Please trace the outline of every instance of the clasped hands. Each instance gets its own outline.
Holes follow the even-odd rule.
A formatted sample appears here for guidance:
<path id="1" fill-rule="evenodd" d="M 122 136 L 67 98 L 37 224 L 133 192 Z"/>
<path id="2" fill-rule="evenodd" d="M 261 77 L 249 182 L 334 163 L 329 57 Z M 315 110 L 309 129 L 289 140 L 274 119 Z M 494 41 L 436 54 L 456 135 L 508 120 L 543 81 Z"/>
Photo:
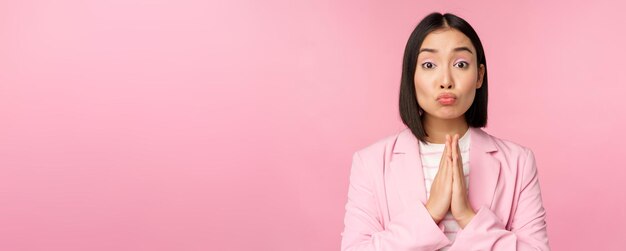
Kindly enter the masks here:
<path id="1" fill-rule="evenodd" d="M 438 224 L 446 215 L 450 209 L 454 218 L 458 223 L 461 228 L 464 228 L 476 214 L 470 204 L 467 194 L 466 184 L 463 171 L 463 162 L 461 157 L 461 153 L 458 142 L 459 138 L 458 134 L 451 136 L 446 133 L 446 142 L 444 152 L 442 156 L 438 170 L 431 187 L 430 191 L 430 195 L 426 204 L 426 208 L 429 212 L 434 221 Z"/>

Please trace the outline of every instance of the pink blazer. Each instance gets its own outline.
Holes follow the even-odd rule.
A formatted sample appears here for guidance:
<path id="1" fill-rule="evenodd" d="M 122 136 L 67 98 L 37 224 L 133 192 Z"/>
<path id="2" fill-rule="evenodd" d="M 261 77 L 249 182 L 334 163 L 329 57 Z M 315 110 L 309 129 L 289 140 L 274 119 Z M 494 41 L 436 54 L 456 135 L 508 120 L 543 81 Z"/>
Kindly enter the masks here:
<path id="1" fill-rule="evenodd" d="M 341 251 L 384 250 L 396 251 L 413 250 L 436 250 L 445 246 L 452 242 L 445 236 L 443 223 L 435 224 L 425 207 L 427 201 L 426 192 L 417 139 L 408 128 L 395 135 L 390 136 L 354 153 L 350 176 L 341 246 Z M 492 136 L 481 129 L 470 127 L 470 148 L 469 201 L 476 213 L 475 217 L 462 229 L 457 232 L 456 238 L 449 250 L 550 250 L 546 228 L 546 213 L 543 206 L 534 155 L 531 150 L 515 143 Z"/>

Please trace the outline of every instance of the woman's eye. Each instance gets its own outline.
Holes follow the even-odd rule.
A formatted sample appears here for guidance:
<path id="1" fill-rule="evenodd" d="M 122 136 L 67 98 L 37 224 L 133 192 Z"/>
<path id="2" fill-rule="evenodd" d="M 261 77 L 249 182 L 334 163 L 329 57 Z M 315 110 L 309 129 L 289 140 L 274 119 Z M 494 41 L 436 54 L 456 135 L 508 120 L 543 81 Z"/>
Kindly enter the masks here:
<path id="1" fill-rule="evenodd" d="M 460 68 L 466 68 L 468 67 L 468 63 L 464 61 L 461 61 L 455 64 Z"/>
<path id="2" fill-rule="evenodd" d="M 430 62 L 426 62 L 422 64 L 422 66 L 423 68 L 430 69 L 434 68 L 435 65 L 432 63 Z"/>

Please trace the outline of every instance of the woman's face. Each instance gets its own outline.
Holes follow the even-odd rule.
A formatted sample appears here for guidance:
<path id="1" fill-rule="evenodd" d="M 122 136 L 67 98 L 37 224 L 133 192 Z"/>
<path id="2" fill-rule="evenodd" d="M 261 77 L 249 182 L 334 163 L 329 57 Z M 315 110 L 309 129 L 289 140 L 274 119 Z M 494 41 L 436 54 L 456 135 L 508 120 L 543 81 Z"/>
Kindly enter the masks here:
<path id="1" fill-rule="evenodd" d="M 484 74 L 484 65 L 477 65 L 476 51 L 469 38 L 459 31 L 451 28 L 443 28 L 429 33 L 425 38 L 418 53 L 417 64 L 414 79 L 417 99 L 419 104 L 425 112 L 424 116 L 431 116 L 441 119 L 454 119 L 464 115 L 471 105 L 475 97 L 476 89 L 481 87 Z M 439 98 L 443 94 L 449 94 L 449 97 Z"/>

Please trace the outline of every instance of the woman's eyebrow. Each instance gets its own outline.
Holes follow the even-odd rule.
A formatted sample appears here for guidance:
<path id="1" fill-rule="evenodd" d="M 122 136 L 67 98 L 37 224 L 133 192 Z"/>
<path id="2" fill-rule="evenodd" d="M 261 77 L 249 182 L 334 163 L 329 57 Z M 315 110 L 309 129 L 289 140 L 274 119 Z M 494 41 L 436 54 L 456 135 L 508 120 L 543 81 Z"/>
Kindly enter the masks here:
<path id="1" fill-rule="evenodd" d="M 467 47 L 463 46 L 464 47 L 458 47 L 453 49 L 454 52 L 461 51 L 466 51 L 472 54 L 473 54 L 471 50 Z M 438 50 L 430 48 L 423 48 L 419 51 L 418 55 L 422 52 L 426 52 L 437 53 L 438 51 Z"/>

